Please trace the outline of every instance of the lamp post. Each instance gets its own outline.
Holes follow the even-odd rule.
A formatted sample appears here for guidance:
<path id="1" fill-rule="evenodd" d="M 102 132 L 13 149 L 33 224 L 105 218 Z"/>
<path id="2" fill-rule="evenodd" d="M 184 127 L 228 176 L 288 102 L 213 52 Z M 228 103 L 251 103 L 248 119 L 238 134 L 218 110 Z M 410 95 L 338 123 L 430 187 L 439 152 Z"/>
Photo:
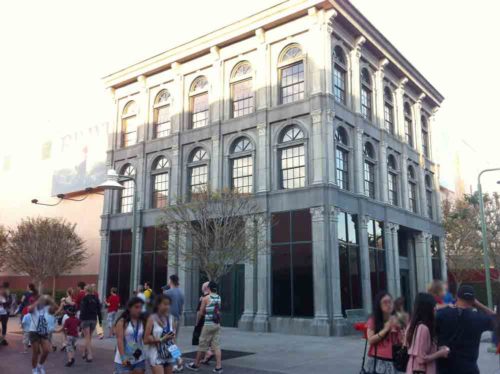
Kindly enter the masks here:
<path id="1" fill-rule="evenodd" d="M 118 174 L 113 168 L 107 171 L 107 178 L 99 187 L 106 191 L 122 191 L 125 187 L 120 182 L 131 180 L 134 184 L 134 188 L 132 210 L 132 226 L 131 265 L 131 271 L 130 294 L 132 294 L 138 281 L 136 276 L 138 273 L 137 269 L 138 265 L 136 259 L 136 236 L 137 228 L 136 230 L 137 214 L 137 185 L 135 176 Z"/>
<path id="2" fill-rule="evenodd" d="M 483 257 L 485 269 L 485 276 L 488 306 L 491 310 L 493 307 L 492 294 L 490 272 L 489 253 L 487 239 L 487 232 L 485 216 L 483 196 L 481 182 L 481 176 L 487 172 L 500 171 L 500 168 L 494 168 L 490 169 L 486 169 L 480 172 L 478 176 L 478 188 L 480 211 L 481 228 L 482 234 L 482 239 Z"/>

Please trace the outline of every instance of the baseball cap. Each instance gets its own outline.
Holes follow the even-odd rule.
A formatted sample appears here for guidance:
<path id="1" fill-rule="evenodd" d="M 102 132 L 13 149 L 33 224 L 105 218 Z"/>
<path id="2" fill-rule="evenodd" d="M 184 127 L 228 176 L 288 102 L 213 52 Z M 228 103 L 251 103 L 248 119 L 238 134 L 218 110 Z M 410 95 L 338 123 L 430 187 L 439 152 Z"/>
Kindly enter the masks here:
<path id="1" fill-rule="evenodd" d="M 464 300 L 469 301 L 474 301 L 475 299 L 475 294 L 474 289 L 472 286 L 468 285 L 461 285 L 457 293 L 457 297 Z"/>

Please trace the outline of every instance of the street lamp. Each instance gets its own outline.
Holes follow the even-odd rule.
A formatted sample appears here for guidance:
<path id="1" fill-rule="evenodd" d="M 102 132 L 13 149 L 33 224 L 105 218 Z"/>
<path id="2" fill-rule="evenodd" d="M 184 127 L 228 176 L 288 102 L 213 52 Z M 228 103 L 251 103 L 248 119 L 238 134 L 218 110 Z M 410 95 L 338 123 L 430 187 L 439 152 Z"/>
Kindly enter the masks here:
<path id="1" fill-rule="evenodd" d="M 500 168 L 493 168 L 491 169 L 486 169 L 480 172 L 478 176 L 478 188 L 480 211 L 481 226 L 482 236 L 483 258 L 484 261 L 486 286 L 488 306 L 491 310 L 493 307 L 492 294 L 490 274 L 489 253 L 488 249 L 487 236 L 487 231 L 485 219 L 483 195 L 482 191 L 481 180 L 481 176 L 485 173 L 495 171 L 500 171 Z"/>
<path id="2" fill-rule="evenodd" d="M 137 269 L 138 265 L 136 259 L 136 233 L 137 211 L 137 185 L 136 181 L 135 176 L 131 175 L 122 175 L 117 173 L 115 169 L 110 169 L 107 173 L 107 179 L 102 183 L 98 187 L 104 190 L 113 191 L 122 191 L 125 187 L 119 182 L 122 181 L 132 180 L 134 184 L 134 188 L 132 210 L 132 246 L 131 250 L 132 254 L 131 259 L 132 266 L 131 267 L 131 275 L 130 294 L 132 294 L 135 288 L 137 282 L 136 275 L 138 274 Z"/>

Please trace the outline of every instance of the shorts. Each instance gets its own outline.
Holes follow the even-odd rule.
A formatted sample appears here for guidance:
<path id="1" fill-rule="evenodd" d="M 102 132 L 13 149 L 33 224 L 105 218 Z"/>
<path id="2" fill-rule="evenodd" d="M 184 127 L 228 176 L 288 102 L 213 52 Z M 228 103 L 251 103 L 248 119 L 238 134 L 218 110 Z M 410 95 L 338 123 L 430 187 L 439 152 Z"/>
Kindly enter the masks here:
<path id="1" fill-rule="evenodd" d="M 137 363 L 127 366 L 123 366 L 122 364 L 118 363 L 115 362 L 115 372 L 116 374 L 123 373 L 129 373 L 136 369 L 141 369 L 145 371 L 146 367 L 146 361 L 144 360 Z"/>
<path id="2" fill-rule="evenodd" d="M 214 350 L 220 349 L 220 338 L 221 326 L 218 324 L 214 325 L 207 325 L 203 326 L 203 327 L 199 341 L 199 345 L 198 350 L 200 352 L 206 352 L 210 348 Z"/>
<path id="3" fill-rule="evenodd" d="M 80 326 L 82 330 L 89 328 L 90 329 L 90 333 L 92 334 L 96 327 L 97 323 L 97 321 L 93 320 L 84 320 L 83 322 L 82 320 Z"/>
<path id="4" fill-rule="evenodd" d="M 47 340 L 48 342 L 49 338 L 48 335 L 41 335 L 35 332 L 29 332 L 29 341 L 32 343 L 41 343 L 43 340 Z"/>
<path id="5" fill-rule="evenodd" d="M 74 336 L 67 336 L 65 349 L 67 353 L 75 352 L 76 348 L 76 344 L 78 337 Z"/>
<path id="6" fill-rule="evenodd" d="M 112 328 L 113 324 L 114 324 L 115 318 L 117 312 L 108 312 L 107 316 L 107 320 L 108 328 Z"/>

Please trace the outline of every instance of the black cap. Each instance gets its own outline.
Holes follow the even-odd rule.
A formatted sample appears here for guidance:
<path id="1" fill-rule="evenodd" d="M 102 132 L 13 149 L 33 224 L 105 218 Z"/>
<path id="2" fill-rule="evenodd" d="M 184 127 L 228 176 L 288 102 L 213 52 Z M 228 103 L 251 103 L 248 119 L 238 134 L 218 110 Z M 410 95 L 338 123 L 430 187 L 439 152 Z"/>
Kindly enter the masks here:
<path id="1" fill-rule="evenodd" d="M 457 297 L 464 300 L 469 301 L 474 301 L 475 299 L 475 292 L 473 287 L 469 285 L 461 285 L 457 293 Z"/>

